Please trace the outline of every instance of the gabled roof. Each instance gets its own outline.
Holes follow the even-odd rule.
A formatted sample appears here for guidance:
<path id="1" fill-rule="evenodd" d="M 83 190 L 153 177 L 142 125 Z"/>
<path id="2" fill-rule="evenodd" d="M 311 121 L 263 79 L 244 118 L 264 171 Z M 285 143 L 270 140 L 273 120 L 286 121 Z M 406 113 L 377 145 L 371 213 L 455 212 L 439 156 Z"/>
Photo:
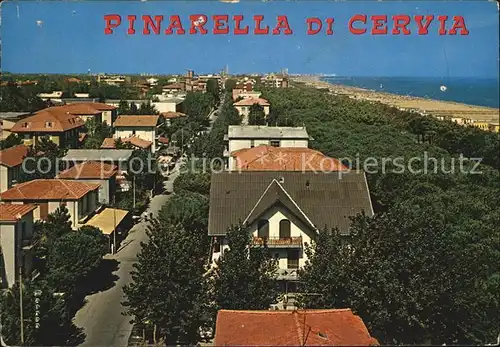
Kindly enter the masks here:
<path id="1" fill-rule="evenodd" d="M 146 149 L 150 148 L 152 146 L 152 142 L 144 139 L 142 139 L 136 136 L 130 136 L 132 137 L 125 138 L 121 138 L 121 141 L 125 143 L 129 143 L 134 146 L 139 148 Z"/>
<path id="2" fill-rule="evenodd" d="M 158 123 L 160 115 L 119 115 L 113 125 L 115 127 L 155 127 Z"/>
<path id="3" fill-rule="evenodd" d="M 245 224 L 250 224 L 257 220 L 259 217 L 271 207 L 279 203 L 285 207 L 304 223 L 312 229 L 316 229 L 314 225 L 283 188 L 275 178 L 266 189 L 252 209 L 250 213 L 243 222 Z"/>
<path id="4" fill-rule="evenodd" d="M 267 170 L 274 171 L 278 171 L 282 170 L 287 171 L 334 171 L 349 170 L 337 159 L 328 157 L 318 151 L 309 148 L 293 147 L 277 147 L 262 145 L 257 147 L 240 149 L 231 153 L 231 156 L 235 158 L 236 170 L 244 170 L 263 171 Z"/>
<path id="5" fill-rule="evenodd" d="M 31 204 L 0 204 L 0 222 L 14 222 L 21 218 L 28 213 L 36 209 L 36 206 Z"/>
<path id="6" fill-rule="evenodd" d="M 258 98 L 245 98 L 235 103 L 232 105 L 237 106 L 250 106 L 256 104 L 263 106 L 268 106 L 270 105 L 268 101 L 266 99 Z"/>
<path id="7" fill-rule="evenodd" d="M 57 106 L 44 109 L 31 116 L 21 119 L 12 127 L 11 132 L 63 132 L 72 129 L 84 126 L 84 121 L 77 115 L 69 113 L 67 110 L 62 108 L 62 106 Z"/>
<path id="8" fill-rule="evenodd" d="M 334 309 L 314 310 L 310 309 L 306 311 L 293 311 L 289 310 L 277 311 L 255 311 L 219 310 L 217 317 L 214 345 L 219 346 L 331 346 L 370 346 L 379 345 L 378 341 L 372 337 L 361 318 L 353 314 L 350 309 Z"/>
<path id="9" fill-rule="evenodd" d="M 100 147 L 100 148 L 105 149 L 112 149 L 116 148 L 115 141 L 117 140 L 113 138 L 104 138 L 103 142 Z"/>
<path id="10" fill-rule="evenodd" d="M 18 184 L 12 188 L 0 194 L 0 198 L 3 200 L 13 201 L 32 200 L 74 200 L 82 197 L 91 191 L 98 189 L 100 185 L 75 181 L 73 180 L 49 179 L 36 179 L 38 180 L 29 181 L 24 183 Z"/>
<path id="11" fill-rule="evenodd" d="M 23 161 L 28 152 L 28 147 L 23 145 L 16 145 L 18 146 L 11 147 L 0 151 L 0 164 L 9 167 L 14 167 L 20 165 Z"/>
<path id="12" fill-rule="evenodd" d="M 78 164 L 60 173 L 56 178 L 63 179 L 107 179 L 113 176 L 117 173 L 117 167 L 113 165 L 103 162 L 89 162 L 91 161 Z"/>
<path id="13" fill-rule="evenodd" d="M 124 138 L 120 138 L 121 142 L 124 143 L 129 143 L 134 146 L 139 148 L 146 149 L 150 148 L 152 146 L 152 142 L 135 136 L 130 136 L 132 137 Z M 105 138 L 100 148 L 107 149 L 111 149 L 116 148 L 116 146 L 115 141 L 118 139 L 110 138 Z"/>
<path id="14" fill-rule="evenodd" d="M 257 218 L 260 211 L 264 209 L 275 201 L 279 201 L 297 215 L 297 208 L 308 218 L 317 229 L 338 227 L 341 233 L 348 234 L 350 223 L 349 217 L 364 211 L 368 216 L 373 215 L 372 207 L 367 184 L 364 172 L 352 171 L 325 172 L 277 171 L 253 171 L 225 172 L 213 173 L 211 177 L 209 221 L 208 230 L 209 235 L 225 235 L 227 230 L 230 226 L 244 221 L 248 218 Z M 279 190 L 277 186 L 269 186 L 275 179 L 286 195 Z M 269 187 L 269 192 L 265 193 Z"/>

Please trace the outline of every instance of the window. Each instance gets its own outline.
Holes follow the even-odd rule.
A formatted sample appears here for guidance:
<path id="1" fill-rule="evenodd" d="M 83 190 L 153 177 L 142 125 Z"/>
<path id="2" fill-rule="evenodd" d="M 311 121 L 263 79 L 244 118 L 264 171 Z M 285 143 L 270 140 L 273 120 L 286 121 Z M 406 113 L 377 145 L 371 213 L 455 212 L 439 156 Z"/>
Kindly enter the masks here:
<path id="1" fill-rule="evenodd" d="M 261 238 L 269 238 L 269 224 L 268 220 L 264 220 L 264 219 L 258 221 L 258 237 Z"/>
<path id="2" fill-rule="evenodd" d="M 28 128 L 28 123 L 26 122 L 24 123 L 23 123 L 22 127 L 27 128 Z"/>
<path id="3" fill-rule="evenodd" d="M 24 240 L 27 238 L 26 235 L 26 221 L 22 221 L 21 226 L 21 239 Z"/>
<path id="4" fill-rule="evenodd" d="M 45 122 L 45 127 L 48 128 L 52 128 L 52 122 L 47 122 L 49 121 Z"/>
<path id="5" fill-rule="evenodd" d="M 299 251 L 297 250 L 288 250 L 288 257 L 287 262 L 288 260 L 288 264 L 287 268 L 290 269 L 298 269 L 299 261 Z"/>
<path id="6" fill-rule="evenodd" d="M 280 140 L 271 140 L 270 142 L 270 146 L 276 147 L 280 147 Z"/>
<path id="7" fill-rule="evenodd" d="M 132 134 L 135 135 L 136 135 L 136 130 L 132 130 Z"/>
<path id="8" fill-rule="evenodd" d="M 291 237 L 291 225 L 290 221 L 286 219 L 282 219 L 279 224 L 279 235 L 280 239 L 289 238 Z"/>
<path id="9" fill-rule="evenodd" d="M 250 148 L 254 148 L 255 146 L 255 140 L 251 140 L 250 143 Z"/>

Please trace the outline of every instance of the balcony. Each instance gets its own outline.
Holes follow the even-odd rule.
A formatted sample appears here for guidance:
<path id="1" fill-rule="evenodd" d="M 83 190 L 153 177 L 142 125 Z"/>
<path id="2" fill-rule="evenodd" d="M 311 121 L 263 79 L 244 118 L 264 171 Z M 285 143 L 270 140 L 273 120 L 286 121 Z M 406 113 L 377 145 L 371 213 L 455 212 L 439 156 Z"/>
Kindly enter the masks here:
<path id="1" fill-rule="evenodd" d="M 283 269 L 279 268 L 277 272 L 277 279 L 279 280 L 292 281 L 296 281 L 299 279 L 298 276 L 298 269 Z"/>
<path id="2" fill-rule="evenodd" d="M 252 244 L 254 246 L 263 246 L 265 242 L 269 248 L 302 248 L 303 243 L 301 235 L 298 237 L 289 237 L 285 238 L 275 237 L 269 237 L 265 238 L 259 237 L 253 237 Z"/>

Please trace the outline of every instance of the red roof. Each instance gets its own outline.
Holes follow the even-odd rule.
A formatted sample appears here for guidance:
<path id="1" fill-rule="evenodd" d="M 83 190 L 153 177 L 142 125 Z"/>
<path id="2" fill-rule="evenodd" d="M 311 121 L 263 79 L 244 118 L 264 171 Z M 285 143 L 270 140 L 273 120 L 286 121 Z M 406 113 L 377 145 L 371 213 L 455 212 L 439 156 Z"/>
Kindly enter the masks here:
<path id="1" fill-rule="evenodd" d="M 257 171 L 309 171 L 328 172 L 349 170 L 337 159 L 328 157 L 318 151 L 309 148 L 291 147 L 277 147 L 262 145 L 252 148 L 246 148 L 232 152 L 231 155 L 235 159 L 236 165 L 235 169 Z"/>
<path id="2" fill-rule="evenodd" d="M 117 166 L 105 163 L 106 162 L 84 162 L 74 166 L 69 169 L 62 172 L 56 178 L 63 179 L 106 179 L 111 177 L 117 173 Z"/>
<path id="3" fill-rule="evenodd" d="M 113 138 L 105 138 L 103 141 L 103 142 L 100 147 L 101 148 L 107 149 L 111 149 L 116 148 L 115 143 L 116 140 Z"/>
<path id="4" fill-rule="evenodd" d="M 72 83 L 79 83 L 82 81 L 78 79 L 73 77 L 69 77 L 71 78 L 67 78 L 67 82 Z"/>
<path id="5" fill-rule="evenodd" d="M 68 104 L 60 106 L 54 106 L 44 110 L 52 111 L 50 110 L 58 111 L 75 115 L 97 115 L 102 113 L 103 112 L 89 105 L 92 103 L 74 103 L 72 104 Z"/>
<path id="6" fill-rule="evenodd" d="M 104 111 L 113 110 L 117 109 L 117 107 L 103 103 L 95 102 L 77 102 L 79 103 L 68 104 L 71 105 L 84 105 L 88 107 L 92 108 L 99 111 Z"/>
<path id="7" fill-rule="evenodd" d="M 327 309 L 323 310 L 291 311 L 251 311 L 219 310 L 216 325 L 216 333 L 214 342 L 216 346 L 314 346 L 324 345 L 335 346 L 341 345 L 350 346 L 362 346 L 379 345 L 377 340 L 370 335 L 361 318 L 353 314 L 350 309 Z"/>
<path id="8" fill-rule="evenodd" d="M 115 127 L 155 127 L 158 123 L 160 115 L 119 115 L 113 125 Z"/>
<path id="9" fill-rule="evenodd" d="M 152 146 L 152 142 L 144 139 L 142 139 L 136 136 L 130 136 L 132 137 L 125 138 L 121 138 L 121 141 L 125 143 L 129 143 L 136 147 L 142 148 L 145 149 L 149 148 Z"/>
<path id="10" fill-rule="evenodd" d="M 23 145 L 16 145 L 18 146 L 11 147 L 0 151 L 0 164 L 10 167 L 14 167 L 22 164 L 24 158 L 28 152 L 28 147 Z"/>
<path id="11" fill-rule="evenodd" d="M 127 138 L 120 138 L 121 142 L 124 143 L 129 143 L 134 146 L 137 147 L 144 149 L 148 149 L 152 146 L 152 142 L 144 139 L 142 139 L 136 136 L 131 136 Z M 110 138 L 105 138 L 102 144 L 101 143 L 101 148 L 111 149 L 116 148 L 115 141 L 118 139 Z"/>
<path id="12" fill-rule="evenodd" d="M 23 216 L 37 208 L 36 206 L 31 204 L 0 204 L 0 222 L 15 222 Z"/>
<path id="13" fill-rule="evenodd" d="M 165 137 L 161 136 L 158 139 L 159 142 L 163 144 L 167 144 L 169 143 L 169 139 Z"/>
<path id="14" fill-rule="evenodd" d="M 258 98 L 245 98 L 233 104 L 235 106 L 251 106 L 255 104 L 258 104 L 262 106 L 268 106 L 270 105 L 268 101 L 266 99 Z"/>
<path id="15" fill-rule="evenodd" d="M 98 189 L 100 185 L 69 180 L 53 179 L 38 179 L 19 184 L 0 194 L 0 198 L 4 200 L 14 201 L 33 200 L 75 200 L 82 197 L 91 191 Z"/>
<path id="16" fill-rule="evenodd" d="M 62 132 L 84 126 L 84 121 L 76 115 L 71 113 L 61 105 L 57 107 L 52 107 L 44 109 L 31 116 L 20 120 L 12 127 L 11 132 Z"/>

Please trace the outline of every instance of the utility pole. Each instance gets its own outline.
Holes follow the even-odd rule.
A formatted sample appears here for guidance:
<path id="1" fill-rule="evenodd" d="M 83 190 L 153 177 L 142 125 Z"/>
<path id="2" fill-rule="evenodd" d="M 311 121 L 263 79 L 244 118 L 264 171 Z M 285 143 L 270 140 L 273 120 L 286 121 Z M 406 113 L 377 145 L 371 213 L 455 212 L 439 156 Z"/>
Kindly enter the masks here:
<path id="1" fill-rule="evenodd" d="M 24 345 L 24 325 L 23 306 L 23 287 L 22 270 L 22 266 L 20 262 L 19 267 L 19 282 L 20 302 L 20 330 L 21 344 Z"/>
<path id="2" fill-rule="evenodd" d="M 135 210 L 136 202 L 136 198 L 135 185 L 136 177 L 134 173 L 133 182 L 133 207 Z"/>
<path id="3" fill-rule="evenodd" d="M 116 232 L 117 234 L 116 226 L 117 228 L 116 221 L 116 196 L 113 196 L 113 208 L 114 206 L 113 211 L 114 219 L 113 242 L 113 254 L 117 253 L 116 252 Z"/>

